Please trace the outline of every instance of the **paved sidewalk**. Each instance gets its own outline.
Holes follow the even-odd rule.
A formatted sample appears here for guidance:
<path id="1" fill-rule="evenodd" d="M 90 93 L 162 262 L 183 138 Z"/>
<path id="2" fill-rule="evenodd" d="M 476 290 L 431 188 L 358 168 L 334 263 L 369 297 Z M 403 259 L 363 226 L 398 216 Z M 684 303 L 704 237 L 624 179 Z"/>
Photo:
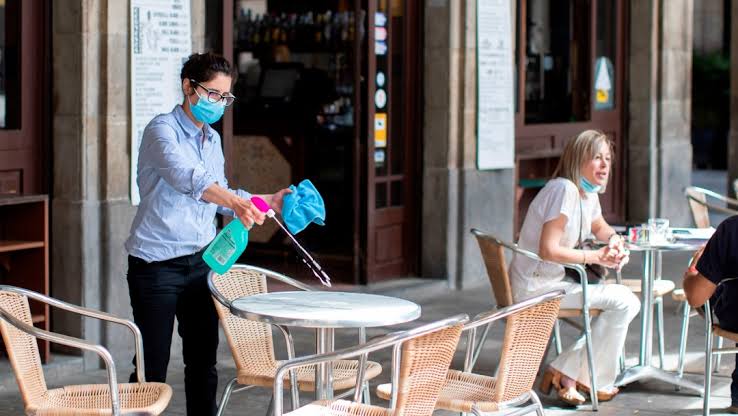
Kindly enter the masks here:
<path id="1" fill-rule="evenodd" d="M 671 386 L 655 381 L 630 385 L 611 402 L 603 403 L 599 413 L 590 412 L 589 406 L 582 406 L 578 409 L 559 407 L 559 403 L 553 398 L 542 397 L 549 415 L 582 414 L 597 414 L 602 416 L 632 414 L 647 415 L 700 415 L 702 399 L 687 392 L 676 392 Z M 420 303 L 423 308 L 423 314 L 419 320 L 411 324 L 399 325 L 397 330 L 463 312 L 473 315 L 492 307 L 491 291 L 487 285 L 463 291 L 451 291 L 435 285 L 422 289 L 403 292 L 402 296 Z M 691 321 L 688 352 L 687 377 L 699 383 L 702 379 L 703 351 L 704 346 L 703 321 L 694 317 Z M 269 392 L 262 388 L 252 391 L 234 394 L 226 414 L 233 415 L 264 415 L 269 399 Z M 668 298 L 665 303 L 667 355 L 664 368 L 672 369 L 676 368 L 680 318 L 675 302 Z M 183 367 L 179 358 L 173 358 L 170 368 L 168 381 L 176 391 L 166 415 L 185 415 L 184 400 Z M 718 409 L 729 405 L 729 381 L 734 359 L 726 355 L 719 374 L 714 378 L 713 399 L 713 408 Z M 498 325 L 493 330 L 477 368 L 479 372 L 491 374 L 498 357 L 503 325 Z M 106 382 L 103 370 L 85 374 L 50 374 L 47 379 L 50 387 L 64 384 Z M 0 390 L 0 416 L 22 414 L 23 409 L 17 387 L 11 386 Z M 224 337 L 222 336 L 219 354 L 220 389 L 224 386 L 235 371 Z M 674 280 L 679 284 L 681 267 L 686 263 L 688 255 L 683 253 L 664 255 L 665 276 Z M 638 350 L 639 322 L 637 317 L 630 329 L 626 349 L 629 364 L 635 364 Z M 297 330 L 295 334 L 298 355 L 310 353 L 314 347 L 314 334 Z M 381 362 L 386 370 L 372 385 L 388 380 L 389 353 L 385 352 L 370 358 Z M 350 345 L 356 341 L 356 331 L 346 331 L 337 334 L 337 347 Z M 121 379 L 126 379 L 130 371 L 129 357 L 117 357 Z M 577 333 L 563 324 L 564 345 L 571 344 Z M 626 275 L 633 275 L 639 271 L 639 259 L 635 258 L 626 270 Z M 384 333 L 388 329 L 374 329 L 369 331 L 369 337 Z M 463 361 L 459 353 L 454 364 L 459 369 Z M 303 395 L 304 404 L 310 399 L 309 395 Z M 381 400 L 375 398 L 374 404 L 384 404 Z M 277 351 L 284 351 L 277 340 Z"/>

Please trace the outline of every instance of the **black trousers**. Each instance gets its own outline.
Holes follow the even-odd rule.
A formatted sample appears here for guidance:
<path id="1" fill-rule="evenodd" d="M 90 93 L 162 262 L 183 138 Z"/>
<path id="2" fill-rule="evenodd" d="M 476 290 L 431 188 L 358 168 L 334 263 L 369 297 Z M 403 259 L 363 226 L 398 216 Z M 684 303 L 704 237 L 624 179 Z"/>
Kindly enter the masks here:
<path id="1" fill-rule="evenodd" d="M 178 319 L 178 332 L 182 339 L 185 370 L 185 385 L 187 416 L 216 415 L 217 372 L 216 368 L 218 337 L 218 319 L 207 283 L 208 266 L 202 259 L 202 252 L 165 261 L 148 263 L 133 256 L 128 257 L 128 273 L 127 277 L 134 320 L 142 332 L 144 355 L 145 376 L 147 381 L 165 382 L 170 355 L 174 318 Z M 136 380 L 135 371 L 131 376 L 131 382 Z"/>

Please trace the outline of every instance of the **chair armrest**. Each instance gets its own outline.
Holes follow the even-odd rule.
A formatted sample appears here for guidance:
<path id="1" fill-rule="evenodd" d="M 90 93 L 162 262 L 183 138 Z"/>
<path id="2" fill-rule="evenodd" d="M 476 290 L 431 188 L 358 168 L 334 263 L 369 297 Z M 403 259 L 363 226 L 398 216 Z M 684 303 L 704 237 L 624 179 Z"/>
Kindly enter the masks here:
<path id="1" fill-rule="evenodd" d="M 41 329 L 27 324 L 18 319 L 0 307 L 0 317 L 14 327 L 34 337 L 54 343 L 60 344 L 79 349 L 93 352 L 100 356 L 105 363 L 108 377 L 108 382 L 111 396 L 112 410 L 112 415 L 116 416 L 120 415 L 120 406 L 116 368 L 111 354 L 105 347 L 82 339 Z"/>
<path id="2" fill-rule="evenodd" d="M 143 351 L 142 336 L 140 330 L 134 322 L 130 320 L 118 317 L 108 313 L 68 303 L 52 297 L 40 294 L 30 290 L 13 286 L 4 285 L 0 285 L 0 292 L 5 291 L 20 294 L 29 298 L 46 304 L 53 307 L 96 319 L 109 322 L 127 327 L 133 333 L 136 356 L 137 378 L 139 382 L 145 382 L 144 372 Z"/>

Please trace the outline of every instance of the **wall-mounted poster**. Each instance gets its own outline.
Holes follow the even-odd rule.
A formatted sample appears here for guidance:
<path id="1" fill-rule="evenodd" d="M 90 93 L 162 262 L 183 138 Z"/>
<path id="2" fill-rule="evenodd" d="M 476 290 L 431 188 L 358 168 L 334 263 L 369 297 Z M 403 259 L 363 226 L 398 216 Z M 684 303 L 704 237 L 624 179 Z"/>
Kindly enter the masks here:
<path id="1" fill-rule="evenodd" d="M 511 15 L 510 0 L 477 0 L 477 166 L 479 170 L 514 168 L 514 87 L 512 49 Z"/>
<path id="2" fill-rule="evenodd" d="M 182 64 L 192 52 L 191 21 L 191 11 L 190 0 L 130 0 L 131 88 L 131 202 L 137 206 L 140 200 L 139 191 L 136 181 L 136 175 L 139 147 L 144 128 L 158 114 L 168 112 L 183 99 L 181 90 L 180 73 Z"/>

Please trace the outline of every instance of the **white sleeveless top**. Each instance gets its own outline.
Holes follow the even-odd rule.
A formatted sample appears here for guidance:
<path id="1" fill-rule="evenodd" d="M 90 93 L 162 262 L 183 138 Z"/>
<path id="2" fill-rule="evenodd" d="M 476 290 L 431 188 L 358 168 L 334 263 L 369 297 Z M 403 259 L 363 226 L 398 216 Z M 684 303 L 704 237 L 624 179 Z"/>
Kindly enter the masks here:
<path id="1" fill-rule="evenodd" d="M 579 227 L 581 223 L 581 235 L 584 240 L 592 235 L 591 228 L 592 222 L 602 216 L 598 193 L 588 193 L 583 199 L 573 181 L 563 178 L 557 178 L 549 181 L 533 200 L 527 212 L 520 234 L 518 245 L 522 248 L 535 253 L 539 252 L 540 239 L 544 223 L 554 220 L 562 214 L 566 216 L 567 222 L 560 242 L 561 246 L 572 248 L 576 246 L 580 235 Z M 513 255 L 509 270 L 514 301 L 517 302 L 557 288 L 565 277 L 565 272 L 563 266 L 541 261 L 537 261 L 521 255 Z M 584 214 L 580 221 L 580 210 Z"/>

